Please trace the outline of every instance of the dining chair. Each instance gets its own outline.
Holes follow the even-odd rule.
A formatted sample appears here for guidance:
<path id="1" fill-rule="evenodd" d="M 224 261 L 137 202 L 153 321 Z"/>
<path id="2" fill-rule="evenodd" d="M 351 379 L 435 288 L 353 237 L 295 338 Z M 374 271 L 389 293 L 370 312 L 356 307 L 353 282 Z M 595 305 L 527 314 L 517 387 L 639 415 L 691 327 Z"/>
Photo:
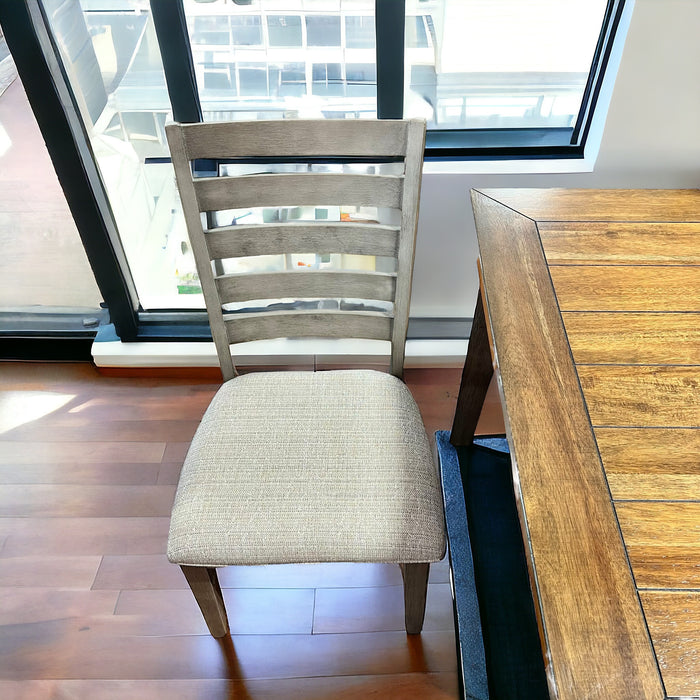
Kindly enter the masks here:
<path id="1" fill-rule="evenodd" d="M 426 124 L 421 120 L 281 120 L 167 125 L 166 130 L 185 218 L 224 380 L 203 417 L 184 462 L 174 503 L 168 540 L 168 559 L 181 567 L 214 638 L 227 635 L 229 627 L 216 569 L 223 566 L 323 562 L 388 562 L 399 564 L 403 575 L 406 631 L 413 634 L 422 630 L 430 562 L 442 559 L 446 548 L 440 481 L 420 413 L 402 378 Z M 236 344 L 255 340 L 294 337 L 366 338 L 386 341 L 391 370 L 263 371 L 239 375 L 233 359 Z M 280 269 L 254 269 L 254 262 L 278 263 Z M 327 267 L 334 260 L 354 264 L 355 269 Z"/>

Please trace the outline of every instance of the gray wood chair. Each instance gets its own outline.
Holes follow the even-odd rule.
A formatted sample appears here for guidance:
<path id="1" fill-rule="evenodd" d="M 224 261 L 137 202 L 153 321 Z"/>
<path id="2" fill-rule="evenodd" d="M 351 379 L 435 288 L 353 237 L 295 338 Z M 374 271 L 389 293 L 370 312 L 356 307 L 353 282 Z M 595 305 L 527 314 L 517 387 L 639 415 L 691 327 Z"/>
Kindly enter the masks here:
<path id="1" fill-rule="evenodd" d="M 185 216 L 224 381 L 201 421 L 184 463 L 172 512 L 168 546 L 168 559 L 181 566 L 213 636 L 222 637 L 230 631 L 216 571 L 221 566 L 318 562 L 392 562 L 400 565 L 403 572 L 406 631 L 419 634 L 423 624 L 429 564 L 444 557 L 445 535 L 439 479 L 420 413 L 402 377 L 425 132 L 424 121 L 290 120 L 169 125 L 166 130 Z M 232 358 L 232 344 L 259 339 L 296 336 L 372 338 L 391 342 L 391 373 L 369 370 L 257 372 L 239 376 Z M 395 272 L 312 269 L 255 272 L 231 271 L 231 261 L 251 256 L 310 253 L 371 255 L 395 260 Z M 293 205 L 301 207 L 375 207 L 377 218 L 360 221 L 298 220 L 231 224 L 232 210 Z M 365 301 L 331 308 L 300 308 L 296 305 L 261 311 L 260 301 L 280 298 Z M 202 158 L 218 163 L 213 176 L 194 177 Z M 275 159 L 285 164 L 278 172 L 263 164 Z M 250 300 L 255 310 L 244 310 Z"/>

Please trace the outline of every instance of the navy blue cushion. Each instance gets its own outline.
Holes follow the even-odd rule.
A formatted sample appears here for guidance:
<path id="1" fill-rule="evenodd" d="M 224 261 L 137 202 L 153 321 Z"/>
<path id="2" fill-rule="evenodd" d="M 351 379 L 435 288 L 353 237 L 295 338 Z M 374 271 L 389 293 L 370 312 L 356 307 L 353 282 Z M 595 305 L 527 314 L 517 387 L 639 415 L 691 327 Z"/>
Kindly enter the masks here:
<path id="1" fill-rule="evenodd" d="M 455 449 L 449 444 L 449 433 L 438 433 L 438 447 L 445 494 L 448 537 L 453 568 L 472 566 L 471 574 L 465 577 L 462 572 L 454 570 L 455 588 L 473 581 L 473 590 L 465 596 L 474 600 L 478 608 L 484 665 L 482 671 L 463 666 L 464 697 L 497 700 L 540 700 L 549 697 L 540 642 L 521 532 L 514 495 L 510 460 L 504 440 L 490 443 L 489 447 L 477 446 Z M 464 550 L 464 535 L 453 543 L 452 534 L 459 527 L 458 523 L 450 523 L 450 518 L 460 518 L 455 508 L 446 505 L 455 498 L 455 469 L 459 469 L 459 478 L 468 528 L 467 541 L 471 556 L 460 555 L 455 559 L 455 549 Z M 457 615 L 460 639 L 464 633 L 466 643 L 473 648 L 473 631 L 463 629 L 458 611 Z M 486 696 L 482 688 L 484 676 L 488 687 Z M 456 599 L 465 598 L 464 593 L 456 592 Z M 462 621 L 467 622 L 467 616 L 462 614 Z"/>
<path id="2" fill-rule="evenodd" d="M 475 700 L 488 700 L 488 682 L 479 608 L 474 577 L 474 571 L 463 489 L 457 452 L 449 442 L 450 432 L 440 431 L 436 434 L 442 481 L 450 561 L 452 571 L 457 649 L 460 671 L 460 680 L 464 697 Z"/>

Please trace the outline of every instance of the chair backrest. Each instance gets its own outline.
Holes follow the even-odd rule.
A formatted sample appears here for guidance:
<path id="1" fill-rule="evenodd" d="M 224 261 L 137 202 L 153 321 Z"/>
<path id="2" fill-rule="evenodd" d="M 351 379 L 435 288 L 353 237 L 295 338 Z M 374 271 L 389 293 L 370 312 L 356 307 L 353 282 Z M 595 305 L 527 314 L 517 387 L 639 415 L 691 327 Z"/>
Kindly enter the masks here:
<path id="1" fill-rule="evenodd" d="M 224 379 L 235 376 L 230 344 L 266 338 L 303 336 L 382 339 L 392 342 L 391 372 L 401 377 L 408 317 L 425 134 L 424 120 L 334 120 L 330 119 L 172 124 L 165 127 L 188 231 Z M 291 270 L 293 255 L 316 254 L 316 261 L 328 260 L 331 254 L 379 256 L 385 271 L 374 269 L 326 269 L 317 263 Z M 282 270 L 245 271 L 240 261 L 248 256 L 277 256 L 285 262 Z M 281 302 L 270 306 L 270 300 L 313 300 L 317 302 Z"/>

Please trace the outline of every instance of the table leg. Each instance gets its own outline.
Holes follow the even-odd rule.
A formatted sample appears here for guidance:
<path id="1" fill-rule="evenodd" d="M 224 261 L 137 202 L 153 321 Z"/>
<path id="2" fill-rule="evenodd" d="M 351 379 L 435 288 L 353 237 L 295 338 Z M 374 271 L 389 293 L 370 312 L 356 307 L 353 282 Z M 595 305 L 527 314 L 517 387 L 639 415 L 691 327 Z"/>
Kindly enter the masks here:
<path id="1" fill-rule="evenodd" d="M 478 296 L 461 382 L 456 411 L 451 433 L 451 443 L 455 446 L 464 446 L 472 443 L 489 385 L 494 371 L 481 292 Z"/>

